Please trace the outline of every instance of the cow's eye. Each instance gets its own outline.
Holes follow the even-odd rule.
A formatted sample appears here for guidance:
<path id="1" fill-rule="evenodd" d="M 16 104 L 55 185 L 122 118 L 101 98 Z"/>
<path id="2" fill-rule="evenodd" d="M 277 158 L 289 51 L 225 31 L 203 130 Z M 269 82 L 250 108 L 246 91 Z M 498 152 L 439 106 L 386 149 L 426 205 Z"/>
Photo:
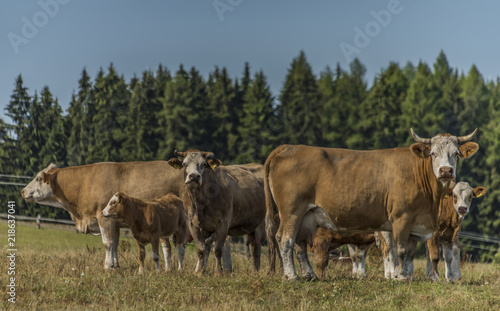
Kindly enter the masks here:
<path id="1" fill-rule="evenodd" d="M 433 152 L 430 152 L 430 156 L 434 157 L 437 155 Z"/>
<path id="2" fill-rule="evenodd" d="M 203 162 L 202 165 L 204 167 L 208 166 L 207 165 L 207 162 Z"/>
<path id="3" fill-rule="evenodd" d="M 182 164 L 183 167 L 186 167 L 187 165 L 184 161 Z"/>
<path id="4" fill-rule="evenodd" d="M 37 182 L 41 181 L 41 177 L 37 177 L 36 180 Z"/>

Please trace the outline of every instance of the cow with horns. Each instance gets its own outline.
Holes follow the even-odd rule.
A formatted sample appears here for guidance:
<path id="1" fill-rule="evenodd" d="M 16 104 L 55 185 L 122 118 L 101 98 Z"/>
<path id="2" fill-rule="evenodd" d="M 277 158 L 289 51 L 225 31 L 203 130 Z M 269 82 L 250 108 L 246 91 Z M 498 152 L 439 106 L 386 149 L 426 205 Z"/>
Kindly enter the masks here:
<path id="1" fill-rule="evenodd" d="M 296 240 L 304 216 L 310 211 L 323 217 L 313 227 L 323 227 L 334 232 L 345 233 L 358 233 L 380 231 L 391 231 L 396 245 L 398 262 L 394 275 L 395 279 L 406 279 L 405 257 L 410 239 L 424 241 L 430 238 L 438 225 L 439 204 L 445 195 L 450 183 L 455 177 L 456 165 L 459 158 L 470 158 L 478 149 L 478 144 L 469 141 L 474 137 L 476 131 L 466 136 L 458 137 L 447 134 L 439 134 L 431 138 L 421 138 L 411 130 L 411 134 L 416 142 L 409 147 L 368 151 L 315 147 L 300 145 L 281 145 L 271 152 L 265 164 L 266 230 L 271 246 L 271 254 L 275 254 L 275 250 L 279 245 L 285 277 L 289 279 L 297 279 L 292 252 L 297 241 L 299 248 L 297 254 L 303 277 L 309 279 L 316 278 L 308 259 L 307 250 L 307 242 Z M 274 212 L 277 208 L 281 220 L 278 230 L 274 219 Z M 275 256 L 272 256 L 271 269 L 275 268 Z"/>

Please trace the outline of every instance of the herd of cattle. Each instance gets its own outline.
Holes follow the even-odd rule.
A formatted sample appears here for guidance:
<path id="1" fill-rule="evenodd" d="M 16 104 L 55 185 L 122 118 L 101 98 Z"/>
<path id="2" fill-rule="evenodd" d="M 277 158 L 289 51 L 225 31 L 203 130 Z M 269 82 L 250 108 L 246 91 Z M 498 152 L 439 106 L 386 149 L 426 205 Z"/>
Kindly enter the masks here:
<path id="1" fill-rule="evenodd" d="M 270 257 L 270 271 L 275 271 L 276 257 L 280 260 L 285 278 L 292 280 L 298 278 L 295 268 L 293 250 L 300 265 L 301 275 L 304 279 L 317 279 L 308 258 L 308 250 L 315 252 L 318 275 L 324 277 L 330 251 L 347 243 L 353 264 L 353 276 L 365 277 L 365 253 L 375 243 L 383 251 L 385 278 L 404 279 L 411 277 L 417 241 L 427 241 L 427 275 L 438 281 L 439 247 L 443 253 L 447 280 L 460 279 L 460 245 L 458 238 L 461 221 L 470 208 L 472 198 L 479 198 L 487 192 L 482 186 L 473 188 L 466 182 L 455 183 L 457 160 L 471 157 L 480 147 L 472 141 L 477 130 L 466 136 L 458 137 L 447 134 L 439 134 L 430 139 L 420 138 L 411 130 L 415 143 L 409 147 L 366 151 L 293 145 L 282 145 L 271 152 L 265 164 L 252 164 L 223 166 L 213 153 L 196 150 L 175 153 L 176 157 L 167 161 L 104 163 L 62 168 L 52 164 L 40 172 L 20 193 L 26 201 L 65 209 L 69 212 L 79 232 L 101 235 L 106 251 L 104 269 L 118 267 L 119 228 L 130 228 L 139 250 L 139 272 L 144 270 L 145 245 L 152 243 L 152 259 L 159 270 L 159 245 L 161 241 L 167 271 L 171 268 L 171 236 L 177 249 L 178 269 L 182 269 L 186 242 L 195 241 L 198 258 L 195 272 L 205 272 L 213 243 L 217 271 L 233 271 L 227 236 L 246 236 L 255 271 L 260 267 L 261 246 L 267 237 Z"/>

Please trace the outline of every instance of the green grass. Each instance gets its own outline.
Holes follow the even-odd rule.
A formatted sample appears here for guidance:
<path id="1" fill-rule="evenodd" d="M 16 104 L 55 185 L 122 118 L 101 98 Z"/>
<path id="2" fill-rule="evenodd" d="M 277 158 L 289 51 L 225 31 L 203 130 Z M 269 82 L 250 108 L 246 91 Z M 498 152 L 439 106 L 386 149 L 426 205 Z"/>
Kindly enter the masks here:
<path id="1" fill-rule="evenodd" d="M 194 247 L 188 247 L 184 272 L 154 272 L 149 250 L 146 259 L 146 273 L 142 276 L 137 274 L 136 249 L 133 239 L 124 239 L 120 246 L 120 268 L 112 271 L 103 271 L 104 251 L 99 237 L 87 236 L 73 232 L 46 228 L 41 230 L 20 224 L 16 226 L 18 247 L 16 262 L 17 303 L 15 307 L 7 302 L 5 286 L 7 279 L 7 263 L 0 266 L 0 278 L 2 286 L 0 290 L 0 309 L 39 310 L 106 310 L 110 309 L 131 310 L 329 310 L 484 310 L 500 309 L 500 289 L 499 270 L 492 265 L 465 263 L 462 270 L 463 280 L 452 284 L 446 282 L 432 283 L 423 276 L 424 262 L 419 259 L 415 264 L 415 278 L 407 283 L 383 279 L 383 266 L 379 257 L 374 254 L 367 261 L 367 278 L 363 280 L 351 279 L 351 264 L 331 263 L 328 269 L 328 279 L 316 282 L 293 282 L 283 281 L 280 275 L 267 276 L 267 257 L 262 257 L 262 269 L 257 273 L 252 272 L 250 262 L 239 251 L 240 245 L 233 246 L 232 252 L 234 270 L 232 274 L 219 275 L 214 273 L 214 258 L 211 254 L 207 275 L 200 276 L 193 273 L 196 261 Z M 7 237 L 7 226 L 0 222 L 0 233 Z M 2 247 L 1 258 L 7 258 L 6 247 Z"/>
<path id="2" fill-rule="evenodd" d="M 47 250 L 53 249 L 58 251 L 63 250 L 80 250 L 88 245 L 90 247 L 103 247 L 101 236 L 96 236 L 81 234 L 76 234 L 74 227 L 68 226 L 60 226 L 60 230 L 56 230 L 52 227 L 42 224 L 41 229 L 37 229 L 34 223 L 18 223 L 16 225 L 16 245 L 18 250 L 26 249 Z M 6 222 L 0 222 L 0 234 L 3 233 L 7 234 L 8 227 Z"/>

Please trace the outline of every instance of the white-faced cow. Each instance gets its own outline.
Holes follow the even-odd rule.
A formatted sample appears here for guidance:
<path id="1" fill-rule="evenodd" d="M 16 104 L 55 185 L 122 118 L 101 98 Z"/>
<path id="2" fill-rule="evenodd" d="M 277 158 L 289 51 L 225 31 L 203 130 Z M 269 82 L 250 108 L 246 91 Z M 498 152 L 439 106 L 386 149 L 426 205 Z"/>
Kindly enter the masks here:
<path id="1" fill-rule="evenodd" d="M 410 237 L 416 240 L 428 240 L 437 226 L 437 219 L 440 201 L 444 196 L 449 184 L 455 177 L 456 164 L 459 158 L 468 158 L 478 150 L 478 144 L 468 141 L 472 139 L 476 131 L 462 138 L 446 134 L 440 134 L 430 139 L 419 138 L 412 130 L 412 134 L 417 143 L 405 148 L 365 151 L 315 147 L 300 145 L 283 145 L 272 151 L 265 164 L 266 230 L 272 248 L 279 243 L 285 277 L 289 279 L 297 279 L 292 252 L 303 217 L 310 211 L 321 210 L 327 217 L 322 220 L 324 228 L 340 233 L 356 233 L 380 231 L 392 231 L 397 248 L 398 263 L 395 275 L 397 279 L 406 279 L 404 263 L 404 259 Z M 299 258 L 303 278 L 316 278 L 307 256 L 307 243 L 300 242 Z M 279 211 L 281 222 L 276 232 L 274 217 L 275 204 Z M 274 260 L 270 266 L 273 270 Z"/>
<path id="2" fill-rule="evenodd" d="M 457 280 L 461 278 L 460 265 L 452 266 L 452 261 L 454 260 L 459 263 L 460 259 L 460 244 L 458 240 L 458 234 L 460 230 L 460 226 L 463 219 L 468 212 L 473 198 L 480 198 L 488 191 L 483 187 L 472 188 L 467 182 L 459 182 L 454 187 L 450 187 L 447 196 L 443 199 L 439 219 L 439 226 L 432 238 L 427 241 L 427 260 L 426 275 L 431 277 L 435 281 L 439 280 L 438 266 L 439 258 L 439 246 L 441 246 L 445 263 L 445 276 L 448 281 Z"/>
<path id="3" fill-rule="evenodd" d="M 184 176 L 182 180 L 185 184 L 186 189 L 183 196 L 184 205 L 188 213 L 189 228 L 196 243 L 198 254 L 198 264 L 196 268 L 196 272 L 206 272 L 206 260 L 211 243 L 206 240 L 214 237 L 215 242 L 214 251 L 216 258 L 216 268 L 218 272 L 222 271 L 221 254 L 227 235 L 238 236 L 249 234 L 252 240 L 260 242 L 260 238 L 255 236 L 260 232 L 259 227 L 263 225 L 265 214 L 263 183 L 252 171 L 244 166 L 232 166 L 231 168 L 220 166 L 221 161 L 214 158 L 213 152 L 204 152 L 197 150 L 190 150 L 186 152 L 179 152 L 175 151 L 175 155 L 183 159 L 173 158 L 168 161 L 173 167 L 182 170 Z M 259 270 L 260 262 L 260 243 L 255 243 L 255 250 L 252 255 L 255 270 Z M 224 264 L 224 269 L 232 270 L 231 266 Z"/>
<path id="4" fill-rule="evenodd" d="M 165 270 L 170 271 L 171 251 L 169 237 L 175 236 L 178 259 L 178 270 L 182 270 L 185 251 L 185 246 L 188 236 L 187 216 L 183 206 L 182 200 L 173 194 L 168 194 L 152 201 L 145 201 L 125 195 L 124 193 L 118 192 L 110 200 L 102 212 L 103 216 L 117 221 L 126 223 L 130 229 L 138 247 L 139 273 L 143 273 L 144 269 L 145 247 L 148 243 L 152 245 L 152 258 L 155 263 L 156 269 L 160 270 L 159 259 L 159 242 L 161 241 L 165 262 Z"/>
<path id="5" fill-rule="evenodd" d="M 77 231 L 85 233 L 102 234 L 102 239 L 106 249 L 105 269 L 118 266 L 118 256 L 117 251 L 119 239 L 119 227 L 126 227 L 125 223 L 119 223 L 102 217 L 101 211 L 107 204 L 109 200 L 118 190 L 138 198 L 150 200 L 168 193 L 179 195 L 184 188 L 184 184 L 181 179 L 182 173 L 174 169 L 165 161 L 144 162 L 100 163 L 81 166 L 62 168 L 58 168 L 53 164 L 40 172 L 36 176 L 22 191 L 22 195 L 27 202 L 36 202 L 43 205 L 47 205 L 66 209 L 75 223 Z"/>

